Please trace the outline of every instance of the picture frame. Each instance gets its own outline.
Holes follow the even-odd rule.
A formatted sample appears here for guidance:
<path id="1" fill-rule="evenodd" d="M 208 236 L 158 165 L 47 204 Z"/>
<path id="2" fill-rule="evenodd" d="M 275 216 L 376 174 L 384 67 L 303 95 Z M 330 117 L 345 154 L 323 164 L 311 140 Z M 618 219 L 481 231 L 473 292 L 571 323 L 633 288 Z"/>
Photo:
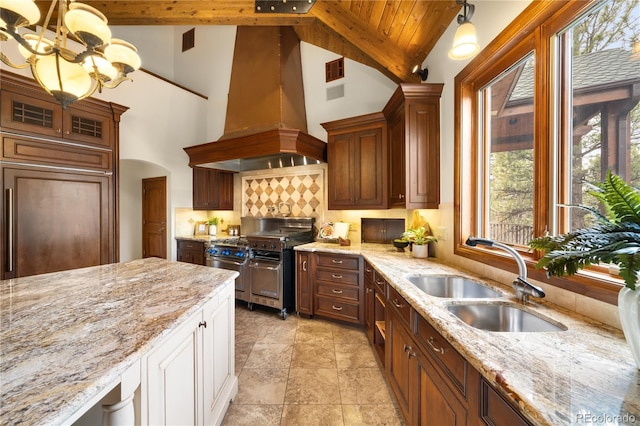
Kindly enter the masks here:
<path id="1" fill-rule="evenodd" d="M 194 235 L 198 236 L 201 235 L 208 235 L 208 226 L 206 222 L 196 222 L 194 226 Z"/>

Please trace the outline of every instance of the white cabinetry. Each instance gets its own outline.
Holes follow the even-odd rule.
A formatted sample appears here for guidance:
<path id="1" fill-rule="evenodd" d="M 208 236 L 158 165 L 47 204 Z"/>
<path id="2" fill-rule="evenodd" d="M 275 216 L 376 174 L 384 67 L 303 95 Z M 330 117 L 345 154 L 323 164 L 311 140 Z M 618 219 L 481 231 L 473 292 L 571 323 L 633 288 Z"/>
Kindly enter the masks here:
<path id="1" fill-rule="evenodd" d="M 225 288 L 162 341 L 161 345 L 151 351 L 143 364 L 141 391 L 142 397 L 142 424 L 167 425 L 181 424 L 200 425 L 220 424 L 228 405 L 237 393 L 237 381 L 234 370 L 234 286 L 228 284 Z"/>

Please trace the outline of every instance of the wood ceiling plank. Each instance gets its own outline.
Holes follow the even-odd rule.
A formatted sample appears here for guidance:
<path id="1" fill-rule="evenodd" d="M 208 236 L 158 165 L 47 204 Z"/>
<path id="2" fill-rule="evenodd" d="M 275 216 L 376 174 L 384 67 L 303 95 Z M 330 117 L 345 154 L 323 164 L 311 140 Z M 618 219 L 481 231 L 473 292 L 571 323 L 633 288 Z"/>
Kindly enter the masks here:
<path id="1" fill-rule="evenodd" d="M 412 12 L 413 7 L 416 2 L 413 0 L 403 0 L 399 2 L 399 5 L 393 20 L 389 29 L 388 38 L 397 45 L 399 39 Z"/>
<path id="2" fill-rule="evenodd" d="M 456 4 L 455 0 L 443 1 L 427 2 L 429 6 L 425 14 L 421 23 L 417 28 L 408 45 L 404 46 L 403 49 L 409 57 L 415 58 L 419 63 L 423 62 L 426 57 L 444 33 L 450 24 L 455 18 L 459 12 L 460 6 Z"/>
<path id="3" fill-rule="evenodd" d="M 399 1 L 387 1 L 379 24 L 376 30 L 381 33 L 386 37 L 388 37 L 391 26 L 397 10 L 399 5 Z"/>
<path id="4" fill-rule="evenodd" d="M 425 15 L 429 9 L 429 2 L 423 1 L 416 1 L 404 27 L 403 30 L 395 42 L 402 49 L 407 49 L 414 35 L 421 28 Z M 411 52 L 407 52 L 411 57 Z"/>
<path id="5" fill-rule="evenodd" d="M 372 11 L 369 20 L 369 25 L 377 30 L 379 26 L 386 7 L 386 1 L 373 1 Z"/>

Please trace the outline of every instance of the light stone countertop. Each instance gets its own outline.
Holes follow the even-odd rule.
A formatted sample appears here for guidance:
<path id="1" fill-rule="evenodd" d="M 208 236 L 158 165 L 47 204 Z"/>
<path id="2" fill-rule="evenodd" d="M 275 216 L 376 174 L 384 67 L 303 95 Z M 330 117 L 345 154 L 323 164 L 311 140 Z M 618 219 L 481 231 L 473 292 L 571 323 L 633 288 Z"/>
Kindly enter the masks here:
<path id="1" fill-rule="evenodd" d="M 410 283 L 405 277 L 410 274 L 459 275 L 474 278 L 503 293 L 506 301 L 515 302 L 512 287 L 482 278 L 434 259 L 416 259 L 407 251 L 401 254 L 390 244 L 354 244 L 350 246 L 322 243 L 312 243 L 295 247 L 299 251 L 319 251 L 332 253 L 361 255 L 432 325 L 493 385 L 515 404 L 527 418 L 535 424 L 552 426 L 566 424 L 623 424 L 640 425 L 640 372 L 634 363 L 632 355 L 621 331 L 542 300 L 531 301 L 528 309 L 564 324 L 569 330 L 558 332 L 534 332 L 524 333 L 483 331 L 464 324 L 445 308 L 452 300 L 429 296 Z"/>
<path id="2" fill-rule="evenodd" d="M 225 286 L 233 284 L 238 272 L 152 258 L 0 281 L 0 425 L 27 424 L 63 424 L 115 381 L 159 341 L 210 300 Z"/>

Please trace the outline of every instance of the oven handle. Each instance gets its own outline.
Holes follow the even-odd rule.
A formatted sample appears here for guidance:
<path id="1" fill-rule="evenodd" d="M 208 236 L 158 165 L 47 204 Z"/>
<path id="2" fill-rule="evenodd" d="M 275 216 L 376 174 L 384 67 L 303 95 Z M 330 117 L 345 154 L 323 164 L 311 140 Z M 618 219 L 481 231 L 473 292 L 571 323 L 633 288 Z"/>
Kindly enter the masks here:
<path id="1" fill-rule="evenodd" d="M 265 263 L 255 262 L 257 261 L 252 261 L 248 264 L 250 268 L 257 268 L 271 270 L 276 270 L 280 269 L 281 265 L 280 263 L 277 263 L 275 267 L 267 266 L 265 266 Z M 274 262 L 268 262 L 271 263 L 276 263 Z"/>
<path id="2" fill-rule="evenodd" d="M 243 266 L 246 262 L 247 261 L 241 262 L 239 262 L 232 260 L 225 259 L 217 257 L 209 257 L 209 258 L 218 262 L 223 263 L 232 264 L 238 266 Z"/>

